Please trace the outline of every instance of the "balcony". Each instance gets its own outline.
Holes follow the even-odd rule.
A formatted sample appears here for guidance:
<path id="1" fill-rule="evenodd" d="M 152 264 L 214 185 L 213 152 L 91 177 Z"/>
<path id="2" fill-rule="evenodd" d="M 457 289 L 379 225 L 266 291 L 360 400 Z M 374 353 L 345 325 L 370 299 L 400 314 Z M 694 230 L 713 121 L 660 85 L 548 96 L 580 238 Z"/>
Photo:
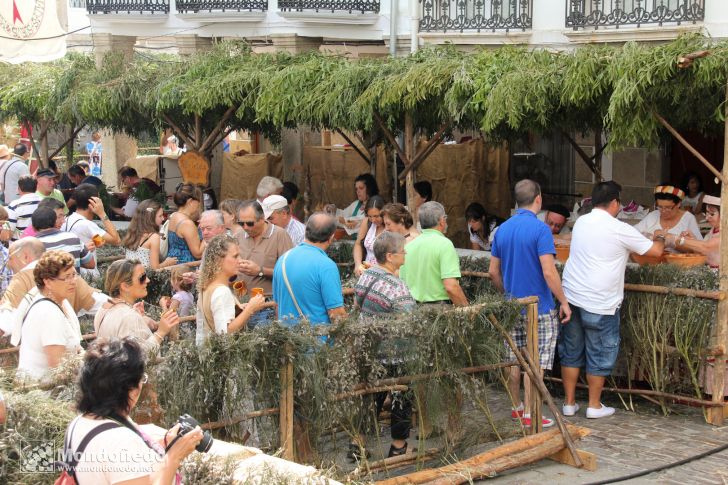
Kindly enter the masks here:
<path id="1" fill-rule="evenodd" d="M 380 10 L 380 2 L 377 0 L 279 0 L 278 5 L 281 12 L 300 12 L 333 13 L 346 13 L 350 14 L 354 13 L 365 14 L 378 14 Z"/>
<path id="2" fill-rule="evenodd" d="M 177 11 L 181 14 L 206 12 L 210 13 L 217 12 L 266 12 L 268 9 L 268 0 L 177 0 L 176 5 Z"/>
<path id="3" fill-rule="evenodd" d="M 170 7 L 169 0 L 87 0 L 87 10 L 90 15 L 122 14 L 126 14 L 142 16 L 149 18 L 153 14 L 158 18 L 169 13 Z"/>
<path id="4" fill-rule="evenodd" d="M 533 0 L 422 0 L 422 17 L 420 21 L 420 31 L 425 32 L 472 31 L 476 32 L 487 31 L 491 32 L 517 30 L 525 31 L 532 28 Z"/>
<path id="5" fill-rule="evenodd" d="M 69 8 L 81 8 L 85 9 L 87 8 L 87 4 L 86 0 L 69 0 Z"/>
<path id="6" fill-rule="evenodd" d="M 661 26 L 666 23 L 672 23 L 679 25 L 684 22 L 694 23 L 704 20 L 705 0 L 567 0 L 566 27 L 570 27 L 574 30 L 589 28 L 597 29 L 605 27 L 612 27 L 617 29 L 621 26 L 632 26 L 638 28 L 643 25 L 656 25 Z"/>

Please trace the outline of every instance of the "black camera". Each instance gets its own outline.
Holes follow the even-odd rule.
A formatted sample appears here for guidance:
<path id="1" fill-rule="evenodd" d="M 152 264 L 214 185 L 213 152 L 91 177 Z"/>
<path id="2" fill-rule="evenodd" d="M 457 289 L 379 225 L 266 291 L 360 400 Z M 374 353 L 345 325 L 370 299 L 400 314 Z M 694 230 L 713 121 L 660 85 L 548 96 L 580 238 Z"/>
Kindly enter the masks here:
<path id="1" fill-rule="evenodd" d="M 178 437 L 180 437 L 191 431 L 199 425 L 198 421 L 194 418 L 187 414 L 179 416 L 178 422 L 180 425 L 178 433 Z M 212 445 L 214 440 L 209 431 L 203 430 L 203 437 L 199 444 L 194 448 L 199 452 L 204 453 L 208 452 Z"/>

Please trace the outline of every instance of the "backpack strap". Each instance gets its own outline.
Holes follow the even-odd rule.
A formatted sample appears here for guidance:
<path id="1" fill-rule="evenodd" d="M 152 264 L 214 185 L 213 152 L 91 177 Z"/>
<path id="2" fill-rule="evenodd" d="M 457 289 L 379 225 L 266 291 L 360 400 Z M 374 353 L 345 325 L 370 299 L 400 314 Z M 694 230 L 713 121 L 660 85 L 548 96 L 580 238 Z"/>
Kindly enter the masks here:
<path id="1" fill-rule="evenodd" d="M 282 261 L 282 275 L 286 286 L 293 303 L 301 318 L 304 318 L 304 315 L 296 299 L 289 281 L 287 276 L 286 267 L 286 260 L 289 254 L 290 254 L 290 250 L 284 254 Z"/>
<path id="2" fill-rule="evenodd" d="M 62 464 L 63 468 L 78 482 L 75 472 L 75 469 L 78 464 L 78 460 L 76 458 L 81 456 L 90 442 L 97 436 L 103 432 L 112 429 L 120 427 L 119 423 L 113 422 L 108 422 L 98 425 L 86 434 L 75 451 L 70 454 L 70 460 L 66 461 Z M 75 428 L 75 423 L 66 439 L 66 443 L 67 447 L 64 447 L 64 459 L 68 456 L 68 452 L 71 448 L 72 433 Z"/>
<path id="3" fill-rule="evenodd" d="M 22 339 L 22 327 L 28 316 L 30 312 L 35 305 L 44 301 L 50 302 L 55 306 L 65 315 L 65 313 L 61 307 L 55 302 L 49 298 L 44 297 L 37 300 L 32 303 L 24 315 L 20 325 L 20 331 L 17 343 L 15 344 L 16 346 L 20 344 L 20 339 Z"/>

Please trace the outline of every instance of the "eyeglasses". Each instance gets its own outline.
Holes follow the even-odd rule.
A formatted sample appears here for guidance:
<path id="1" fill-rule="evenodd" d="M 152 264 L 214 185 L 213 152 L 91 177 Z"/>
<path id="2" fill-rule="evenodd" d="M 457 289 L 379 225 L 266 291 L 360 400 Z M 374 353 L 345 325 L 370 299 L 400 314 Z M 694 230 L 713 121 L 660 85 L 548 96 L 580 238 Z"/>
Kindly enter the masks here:
<path id="1" fill-rule="evenodd" d="M 254 226 L 256 223 L 256 221 L 238 221 L 237 224 L 242 227 L 246 227 L 244 226 L 250 227 L 254 227 Z"/>
<path id="2" fill-rule="evenodd" d="M 148 277 L 146 273 L 143 273 L 139 278 L 138 280 L 139 284 L 144 284 L 148 279 Z"/>
<path id="3" fill-rule="evenodd" d="M 148 380 L 148 374 L 146 373 L 144 373 L 140 382 L 142 384 L 147 384 Z"/>
<path id="4" fill-rule="evenodd" d="M 74 281 L 78 275 L 79 274 L 75 271 L 74 271 L 67 276 L 63 278 L 58 277 L 52 278 L 50 279 L 58 281 L 62 281 L 66 283 L 70 283 Z"/>
<path id="5" fill-rule="evenodd" d="M 720 212 L 716 211 L 712 212 L 705 212 L 702 214 L 706 217 L 712 217 L 719 216 L 720 214 Z"/>

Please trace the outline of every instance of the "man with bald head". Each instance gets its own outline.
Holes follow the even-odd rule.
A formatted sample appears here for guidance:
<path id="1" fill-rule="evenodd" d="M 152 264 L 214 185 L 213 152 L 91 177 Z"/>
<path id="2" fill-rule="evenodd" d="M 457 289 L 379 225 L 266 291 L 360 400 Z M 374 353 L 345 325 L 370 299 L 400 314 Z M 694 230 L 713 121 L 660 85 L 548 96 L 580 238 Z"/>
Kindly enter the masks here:
<path id="1" fill-rule="evenodd" d="M 202 234 L 202 239 L 206 244 L 216 236 L 224 233 L 226 229 L 222 212 L 218 210 L 208 210 L 201 213 L 199 220 L 199 228 Z"/>
<path id="2" fill-rule="evenodd" d="M 0 333 L 9 334 L 12 329 L 6 326 L 11 320 L 6 312 L 11 312 L 20 306 L 25 296 L 29 294 L 36 286 L 33 274 L 33 270 L 37 262 L 45 251 L 45 246 L 40 240 L 34 237 L 26 237 L 12 243 L 9 248 L 9 258 L 8 265 L 15 273 L 0 300 Z M 82 277 L 77 276 L 75 292 L 73 297 L 69 301 L 74 309 L 79 314 L 94 314 L 102 304 L 108 301 L 108 297 L 102 293 L 89 286 Z"/>
<path id="3" fill-rule="evenodd" d="M 304 242 L 283 254 L 276 263 L 273 274 L 273 295 L 278 307 L 278 319 L 285 324 L 294 325 L 304 316 L 312 325 L 328 324 L 337 319 L 345 316 L 345 312 L 339 271 L 333 260 L 325 253 L 332 242 L 337 225 L 336 218 L 322 212 L 317 212 L 310 217 L 306 225 Z"/>

